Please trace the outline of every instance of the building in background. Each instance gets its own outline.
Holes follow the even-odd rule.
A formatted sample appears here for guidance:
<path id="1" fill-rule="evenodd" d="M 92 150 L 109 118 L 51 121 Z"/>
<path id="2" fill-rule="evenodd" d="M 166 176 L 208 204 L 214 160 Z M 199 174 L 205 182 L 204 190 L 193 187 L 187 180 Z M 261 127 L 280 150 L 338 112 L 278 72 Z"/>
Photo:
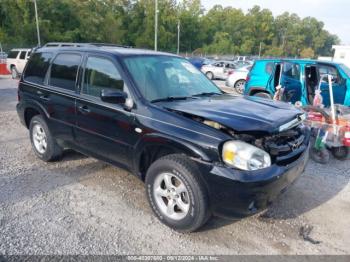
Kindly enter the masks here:
<path id="1" fill-rule="evenodd" d="M 333 61 L 336 62 L 342 63 L 350 67 L 350 45 L 346 46 L 347 45 L 333 45 L 332 48 L 333 49 L 335 50 L 334 53 Z"/>

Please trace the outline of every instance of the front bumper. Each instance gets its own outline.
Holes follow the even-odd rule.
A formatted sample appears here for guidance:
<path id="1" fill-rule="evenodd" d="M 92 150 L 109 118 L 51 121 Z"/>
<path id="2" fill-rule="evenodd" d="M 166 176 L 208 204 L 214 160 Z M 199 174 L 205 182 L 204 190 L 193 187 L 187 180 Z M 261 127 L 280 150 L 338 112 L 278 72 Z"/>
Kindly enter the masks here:
<path id="1" fill-rule="evenodd" d="M 220 216 L 230 218 L 238 218 L 254 214 L 261 210 L 265 209 L 278 195 L 286 190 L 288 186 L 292 184 L 303 172 L 308 160 L 308 147 L 294 162 L 284 166 L 275 164 L 267 168 L 255 171 L 243 171 L 221 166 L 211 166 L 209 171 L 202 173 L 207 183 L 209 189 L 211 208 L 214 214 Z"/>

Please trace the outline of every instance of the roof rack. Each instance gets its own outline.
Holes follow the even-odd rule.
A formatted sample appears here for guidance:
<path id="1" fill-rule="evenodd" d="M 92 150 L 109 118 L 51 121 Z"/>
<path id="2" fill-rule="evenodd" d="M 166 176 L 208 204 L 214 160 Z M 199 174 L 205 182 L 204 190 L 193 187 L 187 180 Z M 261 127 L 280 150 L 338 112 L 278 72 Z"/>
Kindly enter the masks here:
<path id="1" fill-rule="evenodd" d="M 89 47 L 93 46 L 98 47 L 117 47 L 128 48 L 132 48 L 131 46 L 127 46 L 115 44 L 105 43 L 80 43 L 62 42 L 48 42 L 50 43 L 46 43 L 43 47 Z"/>

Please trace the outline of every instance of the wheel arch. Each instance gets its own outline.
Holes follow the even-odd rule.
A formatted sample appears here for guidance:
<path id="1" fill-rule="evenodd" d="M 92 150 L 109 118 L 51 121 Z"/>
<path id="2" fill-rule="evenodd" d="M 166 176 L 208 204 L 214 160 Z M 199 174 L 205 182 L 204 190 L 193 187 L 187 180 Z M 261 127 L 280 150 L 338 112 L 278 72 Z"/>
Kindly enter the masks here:
<path id="1" fill-rule="evenodd" d="M 139 175 L 142 180 L 144 181 L 146 173 L 151 164 L 161 157 L 172 154 L 183 154 L 195 159 L 208 162 L 211 160 L 206 153 L 202 150 L 196 146 L 186 141 L 163 134 L 150 134 L 143 137 L 138 143 L 134 149 L 134 154 L 135 156 L 134 161 L 135 173 Z"/>
<path id="2" fill-rule="evenodd" d="M 44 107 L 39 103 L 35 101 L 29 101 L 31 102 L 27 102 L 25 107 L 23 111 L 23 115 L 25 124 L 28 129 L 32 118 L 36 115 L 42 115 L 46 120 L 49 116 Z"/>

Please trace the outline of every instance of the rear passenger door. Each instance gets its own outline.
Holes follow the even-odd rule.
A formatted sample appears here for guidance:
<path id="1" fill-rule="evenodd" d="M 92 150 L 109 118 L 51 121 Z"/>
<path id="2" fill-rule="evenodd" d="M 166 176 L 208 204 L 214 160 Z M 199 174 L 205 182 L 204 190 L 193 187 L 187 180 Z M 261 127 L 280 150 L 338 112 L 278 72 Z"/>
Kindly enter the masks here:
<path id="1" fill-rule="evenodd" d="M 132 123 L 134 118 L 132 113 L 124 108 L 123 105 L 114 104 L 103 102 L 100 98 L 101 91 L 104 89 L 110 89 L 121 90 L 129 94 L 126 84 L 121 85 L 121 71 L 116 61 L 106 56 L 91 54 L 86 57 L 80 92 L 80 95 L 77 100 L 76 107 L 77 116 L 76 135 L 77 143 L 90 154 L 104 159 L 104 160 L 118 164 L 123 167 L 129 168 L 131 163 L 128 157 L 133 134 Z"/>
<path id="2" fill-rule="evenodd" d="M 301 101 L 302 91 L 301 79 L 300 72 L 301 72 L 299 64 L 290 62 L 284 62 L 282 65 L 281 85 L 284 87 L 284 92 L 283 97 L 285 102 L 290 102 L 294 104 L 295 102 L 300 101 Z"/>
<path id="3" fill-rule="evenodd" d="M 75 113 L 75 103 L 79 68 L 82 62 L 83 57 L 80 53 L 72 52 L 61 52 L 63 53 L 58 53 L 51 64 L 48 76 L 48 82 L 49 90 L 39 90 L 41 99 L 46 106 L 50 117 L 50 130 L 58 140 L 62 139 L 66 142 L 74 143 L 73 135 L 73 131 L 76 120 Z"/>

